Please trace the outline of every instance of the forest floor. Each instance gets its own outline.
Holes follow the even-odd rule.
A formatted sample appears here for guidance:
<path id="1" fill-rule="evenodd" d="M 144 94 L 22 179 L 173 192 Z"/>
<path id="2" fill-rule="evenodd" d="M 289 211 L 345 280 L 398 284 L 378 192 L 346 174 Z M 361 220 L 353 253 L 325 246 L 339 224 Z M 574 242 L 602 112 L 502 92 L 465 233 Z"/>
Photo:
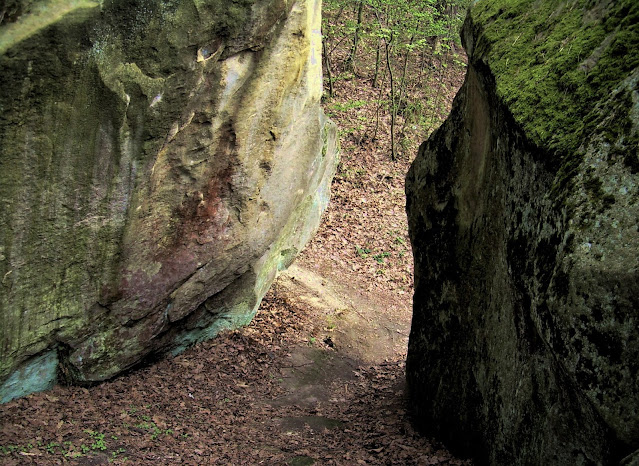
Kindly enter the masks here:
<path id="1" fill-rule="evenodd" d="M 290 269 L 281 275 L 263 301 L 255 320 L 248 326 L 193 347 L 182 354 L 90 388 L 59 386 L 0 406 L 0 464 L 125 464 L 324 465 L 391 464 L 401 465 L 470 464 L 453 457 L 441 445 L 413 430 L 406 404 L 404 366 L 411 315 L 412 285 L 412 260 L 405 214 L 404 176 L 424 136 L 416 124 L 413 133 L 404 137 L 398 161 L 390 161 L 389 113 L 381 110 L 377 137 L 373 138 L 380 90 L 372 88 L 365 72 L 340 72 L 335 65 L 335 96 L 325 103 L 325 110 L 339 126 L 343 157 L 333 184 L 333 196 L 320 230 Z M 425 101 L 440 102 L 430 117 L 432 128 L 448 114 L 452 98 L 462 82 L 465 69 L 456 55 L 445 73 L 434 73 L 421 84 Z"/>

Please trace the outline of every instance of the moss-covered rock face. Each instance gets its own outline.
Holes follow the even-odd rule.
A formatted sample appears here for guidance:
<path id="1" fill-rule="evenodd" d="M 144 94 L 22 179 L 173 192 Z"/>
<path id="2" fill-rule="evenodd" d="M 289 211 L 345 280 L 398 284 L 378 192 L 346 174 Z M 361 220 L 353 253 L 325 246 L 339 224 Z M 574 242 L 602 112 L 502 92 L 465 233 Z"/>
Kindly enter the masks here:
<path id="1" fill-rule="evenodd" d="M 609 95 L 639 64 L 639 4 L 633 1 L 601 2 L 586 0 L 523 1 L 496 0 L 478 2 L 471 12 L 473 31 L 469 33 L 468 52 L 489 66 L 495 78 L 497 92 L 532 141 L 553 151 L 553 156 L 559 158 L 574 153 L 595 128 L 600 115 L 592 103 L 605 100 Z"/>
<path id="2" fill-rule="evenodd" d="M 47 387 L 59 377 L 80 384 L 103 380 L 135 365 L 154 353 L 176 352 L 223 329 L 248 323 L 278 270 L 286 266 L 311 236 L 327 203 L 338 152 L 334 127 L 321 113 L 320 3 L 312 0 L 294 2 L 238 0 L 32 1 L 8 1 L 0 26 L 0 283 L 0 398 L 4 400 Z"/>
<path id="3" fill-rule="evenodd" d="M 407 365 L 409 386 L 421 421 L 450 444 L 490 464 L 616 464 L 625 457 L 636 460 L 639 443 L 639 274 L 639 172 L 637 165 L 639 134 L 639 5 L 633 1 L 481 1 L 473 5 L 462 35 L 470 58 L 468 74 L 448 120 L 422 147 L 407 177 L 407 205 L 415 262 L 414 314 Z"/>

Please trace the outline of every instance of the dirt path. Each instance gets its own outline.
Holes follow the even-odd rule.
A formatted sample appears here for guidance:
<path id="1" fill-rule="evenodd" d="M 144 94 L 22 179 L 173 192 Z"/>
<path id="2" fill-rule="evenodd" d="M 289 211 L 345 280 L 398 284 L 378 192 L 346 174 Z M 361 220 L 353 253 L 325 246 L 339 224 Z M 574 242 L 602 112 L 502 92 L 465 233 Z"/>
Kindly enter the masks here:
<path id="1" fill-rule="evenodd" d="M 337 284 L 304 267 L 293 265 L 275 284 L 252 325 L 196 346 L 181 355 L 92 388 L 60 387 L 0 406 L 0 463 L 5 464 L 209 464 L 242 465 L 461 464 L 442 449 L 413 431 L 406 411 L 404 389 L 404 360 L 408 331 L 407 311 L 399 300 L 370 294 L 356 282 Z M 378 310 L 381 303 L 392 312 L 383 315 Z"/>
<path id="2" fill-rule="evenodd" d="M 390 163 L 385 157 L 373 153 L 357 158 L 345 158 L 335 183 L 335 195 L 320 231 L 296 262 L 276 280 L 251 325 L 189 349 L 184 353 L 92 388 L 60 387 L 0 406 L 0 464 L 130 464 L 311 465 L 394 464 L 398 465 L 463 464 L 434 443 L 414 432 L 406 408 L 404 363 L 411 316 L 411 265 L 403 208 L 403 175 L 409 161 Z M 355 160 L 375 169 L 349 179 Z M 366 195 L 366 211 L 358 207 Z M 386 173 L 380 185 L 378 173 Z"/>
<path id="3" fill-rule="evenodd" d="M 102 464 L 185 465 L 217 464 L 222 465 L 402 465 L 465 464 L 413 430 L 406 407 L 404 362 L 411 315 L 412 263 L 404 210 L 404 176 L 411 161 L 407 155 L 392 163 L 388 155 L 388 118 L 381 119 L 378 139 L 372 140 L 378 90 L 347 73 L 335 83 L 337 97 L 325 107 L 342 129 L 342 160 L 333 184 L 333 197 L 319 232 L 288 271 L 282 274 L 265 298 L 255 320 L 247 327 L 193 347 L 177 357 L 165 360 L 92 388 L 62 387 L 0 405 L 0 465 Z M 449 94 L 443 98 L 449 106 L 465 72 L 451 65 L 446 77 Z M 366 104 L 355 109 L 348 103 L 353 99 Z M 415 154 L 417 139 L 405 154 Z"/>
<path id="4" fill-rule="evenodd" d="M 295 345 L 288 356 L 289 362 L 282 372 L 285 387 L 289 393 L 283 400 L 288 403 L 309 407 L 318 401 L 328 401 L 331 397 L 330 385 L 337 383 L 346 386 L 354 381 L 359 367 L 391 363 L 401 365 L 405 356 L 409 327 L 405 308 L 403 316 L 397 311 L 394 320 L 389 315 L 380 313 L 361 291 L 349 285 L 336 283 L 298 265 L 294 265 L 280 276 L 274 292 L 290 306 L 304 310 L 313 322 L 305 345 Z"/>

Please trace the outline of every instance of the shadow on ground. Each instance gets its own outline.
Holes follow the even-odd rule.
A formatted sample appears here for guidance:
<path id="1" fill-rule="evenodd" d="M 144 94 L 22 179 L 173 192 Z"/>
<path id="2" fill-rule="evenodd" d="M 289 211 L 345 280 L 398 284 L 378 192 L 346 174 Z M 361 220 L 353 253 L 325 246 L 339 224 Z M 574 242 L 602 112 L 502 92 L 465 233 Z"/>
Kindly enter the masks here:
<path id="1" fill-rule="evenodd" d="M 60 387 L 0 406 L 0 463 L 5 464 L 138 464 L 311 465 L 394 464 L 464 464 L 413 430 L 407 413 L 404 392 L 404 362 L 408 323 L 379 313 L 361 290 L 336 285 L 304 268 L 294 266 L 279 278 L 250 326 L 198 345 L 180 355 L 91 388 Z"/>

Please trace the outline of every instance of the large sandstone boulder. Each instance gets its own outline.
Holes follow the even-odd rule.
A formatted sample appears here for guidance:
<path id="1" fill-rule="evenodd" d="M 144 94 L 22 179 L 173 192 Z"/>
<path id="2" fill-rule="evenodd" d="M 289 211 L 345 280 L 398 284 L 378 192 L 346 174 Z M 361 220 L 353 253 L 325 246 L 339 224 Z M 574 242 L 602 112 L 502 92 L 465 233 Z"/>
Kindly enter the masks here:
<path id="1" fill-rule="evenodd" d="M 489 464 L 609 464 L 639 462 L 639 84 L 639 3 L 633 0 L 614 1 L 484 0 L 474 3 L 462 32 L 469 59 L 467 78 L 455 101 L 451 115 L 422 147 L 407 177 L 407 206 L 415 263 L 414 313 L 407 364 L 408 385 L 421 423 L 453 447 Z"/>
<path id="2" fill-rule="evenodd" d="M 5 400 L 50 386 L 57 377 L 76 384 L 105 380 L 159 353 L 175 353 L 224 329 L 248 323 L 279 269 L 287 267 L 312 234 L 328 201 L 330 182 L 338 160 L 334 127 L 321 112 L 320 1 L 178 0 L 31 1 L 8 0 L 0 17 L 0 317 L 0 399 Z"/>

